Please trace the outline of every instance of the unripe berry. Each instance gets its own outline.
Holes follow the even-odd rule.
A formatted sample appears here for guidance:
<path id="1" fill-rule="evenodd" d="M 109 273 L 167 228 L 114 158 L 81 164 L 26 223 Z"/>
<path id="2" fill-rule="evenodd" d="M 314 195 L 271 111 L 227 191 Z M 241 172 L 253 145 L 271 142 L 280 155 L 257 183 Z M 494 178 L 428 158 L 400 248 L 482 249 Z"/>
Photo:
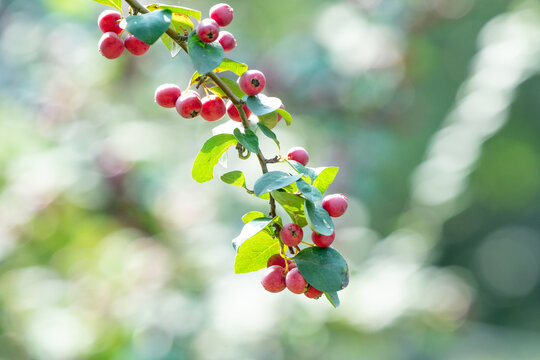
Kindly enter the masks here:
<path id="1" fill-rule="evenodd" d="M 238 80 L 239 87 L 245 94 L 250 95 L 256 95 L 260 93 L 264 89 L 266 81 L 263 73 L 257 70 L 248 70 L 242 74 Z"/>
<path id="2" fill-rule="evenodd" d="M 98 20 L 98 25 L 103 33 L 112 32 L 117 33 L 115 34 L 120 34 L 123 30 L 119 25 L 120 19 L 121 21 L 121 16 L 120 12 L 113 10 L 105 10 L 99 15 Z"/>
<path id="3" fill-rule="evenodd" d="M 309 286 L 309 287 L 305 293 L 306 297 L 316 299 L 320 297 L 323 293 L 323 292 L 317 289 L 310 285 Z"/>
<path id="4" fill-rule="evenodd" d="M 219 26 L 226 26 L 232 22 L 233 18 L 233 8 L 227 4 L 223 3 L 214 5 L 210 9 L 209 14 L 212 19 L 216 21 Z"/>
<path id="5" fill-rule="evenodd" d="M 261 283 L 266 290 L 270 292 L 275 293 L 279 292 L 285 289 L 286 285 L 285 277 L 283 272 L 285 272 L 283 268 L 277 265 L 274 265 L 267 268 L 261 280 Z"/>
<path id="6" fill-rule="evenodd" d="M 103 56 L 109 59 L 114 59 L 119 57 L 123 53 L 124 49 L 124 44 L 117 34 L 113 32 L 108 32 L 103 34 L 99 41 L 98 46 L 99 50 Z"/>
<path id="7" fill-rule="evenodd" d="M 236 41 L 234 37 L 230 32 L 226 31 L 221 31 L 218 38 L 218 41 L 221 45 L 222 46 L 225 53 L 232 51 L 236 46 Z"/>
<path id="8" fill-rule="evenodd" d="M 268 259 L 267 263 L 267 267 L 274 266 L 272 265 L 277 265 L 283 268 L 285 268 L 286 265 L 285 260 L 280 254 L 274 254 Z"/>
<path id="9" fill-rule="evenodd" d="M 196 32 L 200 40 L 207 43 L 211 43 L 217 39 L 219 35 L 219 27 L 215 20 L 208 18 L 204 18 L 199 24 L 196 30 Z"/>
<path id="10" fill-rule="evenodd" d="M 156 90 L 154 98 L 156 103 L 161 106 L 167 108 L 171 108 L 175 107 L 177 99 L 181 96 L 181 90 L 178 86 L 173 84 L 168 83 L 160 85 Z"/>
<path id="11" fill-rule="evenodd" d="M 227 105 L 227 113 L 230 118 L 234 121 L 240 122 L 242 121 L 239 113 L 236 107 L 233 103 L 229 101 Z M 252 113 L 250 109 L 248 108 L 246 104 L 243 104 L 242 107 L 245 113 L 248 120 Z"/>
<path id="12" fill-rule="evenodd" d="M 292 147 L 287 154 L 288 159 L 296 161 L 305 166 L 306 166 L 309 160 L 309 155 L 307 151 L 304 148 L 300 147 Z"/>
<path id="13" fill-rule="evenodd" d="M 320 247 L 326 247 L 330 246 L 333 242 L 335 237 L 335 232 L 334 232 L 329 236 L 324 235 L 314 232 L 313 232 L 311 237 L 314 244 Z"/>
<path id="14" fill-rule="evenodd" d="M 127 50 L 134 55 L 138 56 L 142 55 L 147 52 L 150 47 L 151 46 L 147 44 L 132 35 L 129 35 L 124 41 L 124 45 Z"/>
<path id="15" fill-rule="evenodd" d="M 286 287 L 292 292 L 296 294 L 300 294 L 305 292 L 306 290 L 307 285 L 308 285 L 303 276 L 302 276 L 297 268 L 290 269 L 286 276 Z"/>
<path id="16" fill-rule="evenodd" d="M 328 195 L 323 198 L 322 202 L 322 206 L 328 213 L 332 217 L 338 217 L 342 216 L 345 212 L 348 206 L 348 201 L 346 197 L 342 194 L 331 194 L 333 195 Z"/>
<path id="17" fill-rule="evenodd" d="M 302 240 L 303 236 L 303 232 L 302 228 L 298 225 L 294 223 L 291 223 L 284 225 L 280 232 L 280 237 L 283 243 L 288 246 L 291 247 L 297 246 Z"/>
<path id="18" fill-rule="evenodd" d="M 225 115 L 226 111 L 226 107 L 223 99 L 215 95 L 210 95 L 203 98 L 202 101 L 202 106 L 201 115 L 205 120 L 210 121 L 216 121 L 220 119 Z"/>
<path id="19" fill-rule="evenodd" d="M 202 108 L 202 102 L 199 94 L 191 90 L 189 90 L 183 94 L 177 99 L 176 104 L 176 109 L 179 114 L 184 118 L 193 118 L 197 116 L 201 112 Z"/>

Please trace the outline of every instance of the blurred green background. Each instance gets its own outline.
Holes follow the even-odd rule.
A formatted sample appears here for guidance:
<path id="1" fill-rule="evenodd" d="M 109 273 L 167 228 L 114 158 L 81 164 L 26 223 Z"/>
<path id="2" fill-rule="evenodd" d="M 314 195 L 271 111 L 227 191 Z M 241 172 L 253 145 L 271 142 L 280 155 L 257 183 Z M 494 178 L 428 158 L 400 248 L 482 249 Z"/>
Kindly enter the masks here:
<path id="1" fill-rule="evenodd" d="M 126 52 L 116 61 L 105 60 L 96 49 L 101 33 L 95 22 L 104 7 L 89 0 L 0 0 L 0 359 L 142 359 L 540 359 L 540 115 L 540 2 L 523 0 L 360 0 L 230 1 L 236 16 L 229 28 L 239 43 L 231 57 L 267 74 L 267 93 L 280 97 L 294 118 L 293 126 L 277 125 L 283 149 L 304 145 L 311 154 L 310 166 L 338 165 L 341 169 L 329 192 L 344 192 L 350 201 L 348 213 L 337 221 L 336 246 L 350 262 L 351 285 L 341 293 L 342 306 L 334 310 L 325 299 L 314 301 L 291 293 L 269 294 L 259 284 L 260 274 L 233 275 L 234 252 L 229 241 L 242 229 L 241 214 L 253 210 L 267 211 L 267 204 L 217 180 L 199 185 L 191 179 L 191 163 L 216 124 L 180 118 L 175 111 L 159 108 L 153 101 L 154 88 L 167 81 L 186 87 L 194 67 L 183 53 L 172 61 L 166 48 L 158 43 L 139 59 Z M 255 158 L 242 163 L 229 157 L 229 170 L 244 169 L 252 182 L 259 173 Z M 171 2 L 208 12 L 211 1 Z M 276 152 L 274 144 L 264 141 L 263 150 L 268 157 Z"/>

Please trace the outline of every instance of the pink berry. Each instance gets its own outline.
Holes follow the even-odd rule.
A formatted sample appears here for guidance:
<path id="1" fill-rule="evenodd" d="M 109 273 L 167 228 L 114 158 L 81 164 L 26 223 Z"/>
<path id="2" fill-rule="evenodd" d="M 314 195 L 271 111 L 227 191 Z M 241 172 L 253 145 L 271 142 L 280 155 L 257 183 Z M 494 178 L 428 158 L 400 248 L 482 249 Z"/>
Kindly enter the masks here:
<path id="1" fill-rule="evenodd" d="M 286 278 L 286 287 L 292 292 L 296 294 L 300 294 L 305 292 L 306 290 L 307 285 L 308 285 L 303 276 L 302 276 L 297 268 L 293 268 L 287 273 Z"/>
<path id="2" fill-rule="evenodd" d="M 306 290 L 305 295 L 309 298 L 317 299 L 318 298 L 324 293 L 310 285 L 307 291 Z"/>
<path id="3" fill-rule="evenodd" d="M 242 121 L 239 113 L 235 105 L 231 102 L 230 101 L 227 105 L 227 113 L 230 118 L 234 121 L 240 122 Z M 252 113 L 249 109 L 245 103 L 242 107 L 244 111 L 247 118 L 248 118 L 248 120 Z"/>
<path id="4" fill-rule="evenodd" d="M 285 259 L 279 254 L 274 254 L 268 259 L 267 263 L 267 267 L 274 266 L 272 265 L 277 265 L 283 268 L 285 268 Z"/>
<path id="5" fill-rule="evenodd" d="M 196 32 L 200 40 L 207 43 L 211 43 L 217 39 L 219 35 L 219 27 L 217 23 L 212 19 L 206 18 L 201 21 L 197 27 Z"/>
<path id="6" fill-rule="evenodd" d="M 115 34 L 120 34 L 123 30 L 119 25 L 120 19 L 121 21 L 121 16 L 120 12 L 113 10 L 105 10 L 99 15 L 98 20 L 98 25 L 103 33 L 112 32 L 117 33 Z"/>
<path id="7" fill-rule="evenodd" d="M 167 83 L 168 84 L 163 84 L 158 87 L 155 92 L 155 102 L 159 105 L 166 108 L 171 108 L 175 107 L 177 99 L 181 96 L 181 90 L 178 86 L 173 84 Z"/>
<path id="8" fill-rule="evenodd" d="M 304 148 L 300 147 L 292 147 L 287 154 L 287 157 L 292 160 L 296 161 L 305 166 L 308 162 L 309 160 L 309 155 L 308 153 Z"/>
<path id="9" fill-rule="evenodd" d="M 230 32 L 226 31 L 221 31 L 218 38 L 218 41 L 221 45 L 222 46 L 225 53 L 232 51 L 236 46 L 236 41 L 234 37 Z"/>
<path id="10" fill-rule="evenodd" d="M 328 236 L 320 234 L 313 232 L 311 237 L 314 244 L 320 247 L 326 247 L 330 246 L 333 242 L 335 237 L 335 232 L 331 234 L 333 235 Z"/>
<path id="11" fill-rule="evenodd" d="M 98 45 L 99 50 L 103 56 L 109 59 L 114 59 L 119 57 L 123 53 L 124 49 L 124 44 L 117 34 L 113 32 L 105 32 L 100 39 Z"/>
<path id="12" fill-rule="evenodd" d="M 291 247 L 297 246 L 302 240 L 303 236 L 303 232 L 302 228 L 298 225 L 294 223 L 291 223 L 284 225 L 280 232 L 280 237 L 283 243 L 288 246 Z"/>
<path id="13" fill-rule="evenodd" d="M 151 46 L 147 44 L 132 35 L 129 35 L 124 41 L 125 48 L 131 53 L 134 55 L 138 56 L 142 55 L 147 52 L 150 47 Z"/>
<path id="14" fill-rule="evenodd" d="M 281 266 L 275 265 L 271 265 L 273 266 L 268 267 L 265 272 L 261 280 L 261 283 L 266 290 L 270 292 L 275 293 L 282 291 L 286 288 L 286 283 L 284 274 L 284 270 Z"/>
<path id="15" fill-rule="evenodd" d="M 322 206 L 328 213 L 332 217 L 338 217 L 342 216 L 345 212 L 348 206 L 348 201 L 346 197 L 342 194 L 331 194 L 333 195 L 328 195 L 323 198 L 322 202 Z"/>
<path id="16" fill-rule="evenodd" d="M 223 99 L 215 95 L 210 95 L 202 98 L 202 106 L 201 115 L 205 120 L 210 121 L 215 121 L 221 119 L 225 115 L 226 111 L 226 107 Z"/>
<path id="17" fill-rule="evenodd" d="M 278 113 L 278 122 L 282 119 L 282 115 Z M 280 109 L 284 109 L 283 110 L 285 109 L 283 104 L 281 104 Z"/>
<path id="18" fill-rule="evenodd" d="M 223 3 L 214 5 L 210 9 L 209 14 L 212 19 L 216 21 L 219 26 L 227 26 L 232 22 L 233 18 L 233 8 L 227 4 Z"/>
<path id="19" fill-rule="evenodd" d="M 197 116 L 201 112 L 202 108 L 202 102 L 199 94 L 191 90 L 189 90 L 183 94 L 177 99 L 176 104 L 176 108 L 178 113 L 184 118 L 193 118 Z"/>
<path id="20" fill-rule="evenodd" d="M 288 267 L 289 271 L 297 267 L 297 265 L 291 260 L 287 259 Z"/>
<path id="21" fill-rule="evenodd" d="M 259 94 L 263 90 L 265 86 L 266 81 L 265 77 L 263 73 L 257 70 L 248 70 L 242 74 L 238 80 L 239 87 L 244 93 L 251 96 Z"/>

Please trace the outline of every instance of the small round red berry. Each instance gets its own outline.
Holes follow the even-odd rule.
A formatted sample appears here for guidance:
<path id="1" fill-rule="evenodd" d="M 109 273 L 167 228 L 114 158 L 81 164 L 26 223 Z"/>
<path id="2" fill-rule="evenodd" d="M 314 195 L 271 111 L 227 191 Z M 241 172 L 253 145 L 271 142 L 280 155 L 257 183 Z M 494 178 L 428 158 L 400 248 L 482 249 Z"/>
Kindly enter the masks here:
<path id="1" fill-rule="evenodd" d="M 297 268 L 297 265 L 291 260 L 287 259 L 287 262 L 289 271 L 295 268 Z"/>
<path id="2" fill-rule="evenodd" d="M 220 119 L 225 115 L 226 111 L 226 107 L 223 99 L 215 95 L 210 95 L 202 98 L 202 104 L 201 115 L 205 120 L 210 121 L 216 121 Z"/>
<path id="3" fill-rule="evenodd" d="M 219 27 L 215 20 L 208 18 L 201 20 L 201 21 L 197 27 L 196 32 L 200 40 L 204 42 L 209 43 L 213 42 L 218 39 L 219 33 Z"/>
<path id="4" fill-rule="evenodd" d="M 280 292 L 286 288 L 286 283 L 285 279 L 284 270 L 281 266 L 275 265 L 271 265 L 273 266 L 268 267 L 265 272 L 261 280 L 262 286 L 268 291 L 274 293 Z"/>
<path id="5" fill-rule="evenodd" d="M 328 195 L 323 198 L 322 202 L 322 206 L 328 213 L 332 217 L 338 217 L 342 216 L 345 212 L 348 206 L 348 199 L 342 194 L 331 194 L 333 195 Z"/>
<path id="6" fill-rule="evenodd" d="M 223 3 L 214 5 L 210 9 L 209 14 L 212 19 L 216 21 L 219 26 L 227 26 L 232 22 L 233 18 L 233 8 L 227 4 Z"/>
<path id="7" fill-rule="evenodd" d="M 221 45 L 222 46 L 225 53 L 232 51 L 236 46 L 236 41 L 234 37 L 230 32 L 226 31 L 221 31 L 218 38 L 218 41 Z"/>
<path id="8" fill-rule="evenodd" d="M 227 113 L 231 120 L 238 122 L 242 121 L 239 113 L 235 105 L 231 102 L 230 101 L 227 105 Z M 244 111 L 247 118 L 248 118 L 248 120 L 252 113 L 249 109 L 245 103 L 242 107 Z"/>
<path id="9" fill-rule="evenodd" d="M 124 49 L 124 43 L 116 33 L 112 32 L 105 32 L 100 39 L 98 45 L 99 50 L 103 56 L 109 59 L 114 59 L 119 57 L 123 53 Z"/>
<path id="10" fill-rule="evenodd" d="M 264 88 L 266 83 L 265 77 L 263 73 L 257 70 L 248 70 L 241 75 L 238 80 L 239 87 L 244 93 L 250 96 L 259 94 Z"/>
<path id="11" fill-rule="evenodd" d="M 317 299 L 318 298 L 323 294 L 323 292 L 310 285 L 309 286 L 309 287 L 305 293 L 305 295 L 309 298 Z"/>
<path id="12" fill-rule="evenodd" d="M 177 85 L 168 83 L 167 84 L 163 84 L 158 87 L 155 92 L 154 98 L 156 103 L 161 106 L 167 108 L 171 108 L 175 107 L 177 99 L 181 96 L 181 89 Z"/>
<path id="13" fill-rule="evenodd" d="M 146 53 L 150 47 L 150 45 L 149 45 L 132 35 L 129 35 L 124 41 L 125 48 L 131 53 L 134 55 L 138 56 L 142 55 Z"/>
<path id="14" fill-rule="evenodd" d="M 280 237 L 283 243 L 288 246 L 291 247 L 297 246 L 302 240 L 303 236 L 303 232 L 302 228 L 298 225 L 294 223 L 291 223 L 284 225 L 280 232 Z"/>
<path id="15" fill-rule="evenodd" d="M 311 237 L 313 242 L 316 246 L 323 247 L 329 247 L 333 242 L 335 238 L 335 232 L 328 236 L 313 232 Z"/>
<path id="16" fill-rule="evenodd" d="M 309 155 L 307 151 L 304 148 L 300 147 L 293 147 L 288 151 L 287 155 L 288 159 L 296 161 L 305 166 L 308 163 L 309 159 Z"/>
<path id="17" fill-rule="evenodd" d="M 294 269 L 290 269 L 286 276 L 286 287 L 292 292 L 296 294 L 300 294 L 305 292 L 306 290 L 307 285 L 308 285 L 303 276 L 302 276 L 297 268 L 292 268 Z"/>
<path id="18" fill-rule="evenodd" d="M 197 116 L 201 112 L 202 108 L 202 102 L 199 94 L 191 90 L 189 90 L 183 94 L 177 99 L 176 104 L 176 109 L 179 114 L 184 118 L 193 118 Z"/>
<path id="19" fill-rule="evenodd" d="M 119 25 L 120 19 L 121 21 L 121 16 L 120 12 L 113 10 L 105 10 L 99 15 L 98 20 L 98 25 L 103 33 L 109 32 L 113 32 L 119 35 L 123 30 Z"/>
<path id="20" fill-rule="evenodd" d="M 275 254 L 270 257 L 267 262 L 267 267 L 269 267 L 275 265 L 282 266 L 280 267 L 285 268 L 286 264 L 285 263 L 285 259 L 278 253 L 279 254 Z"/>

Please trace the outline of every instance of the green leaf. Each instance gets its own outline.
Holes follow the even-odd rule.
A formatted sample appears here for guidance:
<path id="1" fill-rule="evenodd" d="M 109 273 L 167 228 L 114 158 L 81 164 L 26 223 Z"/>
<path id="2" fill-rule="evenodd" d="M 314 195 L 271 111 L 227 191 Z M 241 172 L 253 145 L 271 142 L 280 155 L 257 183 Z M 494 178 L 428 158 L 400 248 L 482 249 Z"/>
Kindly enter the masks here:
<path id="1" fill-rule="evenodd" d="M 262 175 L 254 184 L 254 191 L 255 195 L 259 196 L 265 193 L 282 188 L 298 180 L 302 176 L 299 174 L 295 175 L 291 175 L 282 171 L 272 171 Z"/>
<path id="2" fill-rule="evenodd" d="M 323 194 L 334 180 L 339 170 L 339 167 L 328 167 L 321 170 L 323 171 L 319 171 L 319 168 L 313 169 L 319 173 L 314 182 L 313 181 L 313 185 Z"/>
<path id="3" fill-rule="evenodd" d="M 311 168 L 307 167 L 296 161 L 292 160 L 287 160 L 287 161 L 294 169 L 300 173 L 301 173 L 308 177 L 311 183 L 317 178 L 317 174 L 315 170 Z"/>
<path id="4" fill-rule="evenodd" d="M 331 303 L 334 308 L 335 308 L 339 307 L 340 303 L 340 301 L 338 295 L 336 291 L 332 291 L 334 292 L 326 292 L 324 293 L 329 302 Z"/>
<path id="5" fill-rule="evenodd" d="M 191 16 L 198 20 L 199 22 L 201 19 L 201 12 L 193 9 L 183 7 L 167 5 L 165 4 L 152 4 L 147 6 L 147 10 L 153 11 L 157 9 L 167 9 L 171 11 L 172 13 L 181 14 L 187 16 Z"/>
<path id="6" fill-rule="evenodd" d="M 327 211 L 322 207 L 321 202 L 314 203 L 306 199 L 304 207 L 305 213 L 306 218 L 311 228 L 316 232 L 320 234 L 330 236 L 334 231 L 334 227 L 333 222 Z"/>
<path id="7" fill-rule="evenodd" d="M 281 99 L 274 97 L 268 97 L 263 94 L 259 94 L 254 96 L 248 96 L 245 100 L 249 108 L 254 114 L 258 116 L 268 114 L 276 111 L 282 104 Z M 277 113 L 276 116 L 277 119 Z"/>
<path id="8" fill-rule="evenodd" d="M 225 92 L 220 88 L 217 86 L 212 87 L 207 89 L 216 95 L 222 98 L 226 98 L 227 96 Z"/>
<path id="9" fill-rule="evenodd" d="M 278 117 L 276 112 L 272 112 L 267 114 L 258 116 L 259 122 L 266 126 L 267 128 L 271 129 L 275 127 L 278 123 Z"/>
<path id="10" fill-rule="evenodd" d="M 218 134 L 207 140 L 198 154 L 195 160 L 192 171 L 192 176 L 195 181 L 202 183 L 211 180 L 213 177 L 213 169 L 223 154 L 232 146 L 237 144 L 236 138 L 230 134 Z"/>
<path id="11" fill-rule="evenodd" d="M 305 181 L 303 179 L 299 179 L 296 183 L 297 186 L 300 192 L 303 194 L 306 199 L 314 203 L 316 203 L 322 201 L 322 195 L 319 190 L 315 187 L 309 184 Z"/>
<path id="12" fill-rule="evenodd" d="M 226 173 L 221 176 L 221 180 L 226 183 L 229 184 L 236 186 L 245 188 L 246 187 L 246 183 L 244 174 L 240 171 L 233 171 Z"/>
<path id="13" fill-rule="evenodd" d="M 248 70 L 248 65 L 226 58 L 224 58 L 215 71 L 216 72 L 230 71 L 236 74 L 236 75 L 241 76 L 244 72 Z"/>
<path id="14" fill-rule="evenodd" d="M 156 42 L 169 27 L 171 23 L 172 17 L 171 11 L 166 9 L 167 10 L 159 10 L 149 13 L 132 16 L 128 16 L 126 19 L 126 30 L 140 40 L 150 45 Z"/>
<path id="15" fill-rule="evenodd" d="M 247 223 L 255 219 L 266 217 L 264 216 L 266 215 L 261 212 L 257 211 L 253 211 L 247 213 L 242 216 L 242 221 L 245 223 Z"/>
<path id="16" fill-rule="evenodd" d="M 262 133 L 274 141 L 279 149 L 280 149 L 280 143 L 277 138 L 276 134 L 262 123 L 260 122 L 257 123 L 257 124 Z"/>
<path id="17" fill-rule="evenodd" d="M 288 127 L 289 126 L 290 126 L 292 122 L 292 118 L 290 114 L 286 110 L 278 108 L 276 111 L 282 116 L 285 121 Z"/>
<path id="18" fill-rule="evenodd" d="M 190 82 L 190 86 L 198 82 L 200 79 L 202 75 L 201 75 L 196 71 L 195 71 L 191 78 Z"/>
<path id="19" fill-rule="evenodd" d="M 232 240 L 232 244 L 234 249 L 239 249 L 246 240 L 252 237 L 267 227 L 272 223 L 278 219 L 277 215 L 275 218 L 271 218 L 265 217 L 253 219 L 253 220 L 245 224 L 241 232 L 237 237 Z"/>
<path id="20" fill-rule="evenodd" d="M 302 227 L 307 226 L 307 221 L 305 217 L 304 210 L 304 198 L 298 195 L 291 194 L 287 192 L 283 191 L 272 191 L 271 193 L 274 199 L 280 204 L 290 217 L 292 221 Z"/>
<path id="21" fill-rule="evenodd" d="M 121 11 L 121 0 L 92 0 L 94 1 L 101 4 L 115 8 Z"/>
<path id="22" fill-rule="evenodd" d="M 317 289 L 324 292 L 334 292 L 342 289 L 348 284 L 348 266 L 346 262 L 339 252 L 332 248 L 328 247 L 324 248 L 315 246 L 301 250 L 294 258 L 299 271 L 308 283 Z"/>
<path id="23" fill-rule="evenodd" d="M 272 236 L 266 231 L 262 231 L 244 242 L 237 252 L 234 267 L 236 274 L 256 271 L 265 268 L 269 257 L 274 254 L 278 253 L 280 251 L 280 247 L 278 239 Z"/>
<path id="24" fill-rule="evenodd" d="M 188 41 L 188 50 L 193 64 L 197 72 L 201 74 L 205 74 L 215 69 L 222 61 L 224 52 L 222 47 L 217 40 L 210 43 L 206 43 L 200 40 L 196 33 L 192 32 L 189 36 Z"/>
<path id="25" fill-rule="evenodd" d="M 242 98 L 247 95 L 245 95 L 245 94 L 240 88 L 237 82 L 231 79 L 224 77 L 220 77 L 220 78 L 227 86 L 237 97 Z"/>
<path id="26" fill-rule="evenodd" d="M 181 47 L 166 34 L 162 34 L 160 38 L 162 42 L 167 48 L 170 52 L 172 58 L 176 57 L 181 50 Z"/>
<path id="27" fill-rule="evenodd" d="M 255 154 L 259 152 L 259 145 L 258 138 L 254 132 L 248 129 L 245 130 L 245 133 L 242 133 L 240 129 L 236 128 L 235 128 L 233 132 L 236 138 L 240 144 L 246 148 L 246 149 Z"/>

